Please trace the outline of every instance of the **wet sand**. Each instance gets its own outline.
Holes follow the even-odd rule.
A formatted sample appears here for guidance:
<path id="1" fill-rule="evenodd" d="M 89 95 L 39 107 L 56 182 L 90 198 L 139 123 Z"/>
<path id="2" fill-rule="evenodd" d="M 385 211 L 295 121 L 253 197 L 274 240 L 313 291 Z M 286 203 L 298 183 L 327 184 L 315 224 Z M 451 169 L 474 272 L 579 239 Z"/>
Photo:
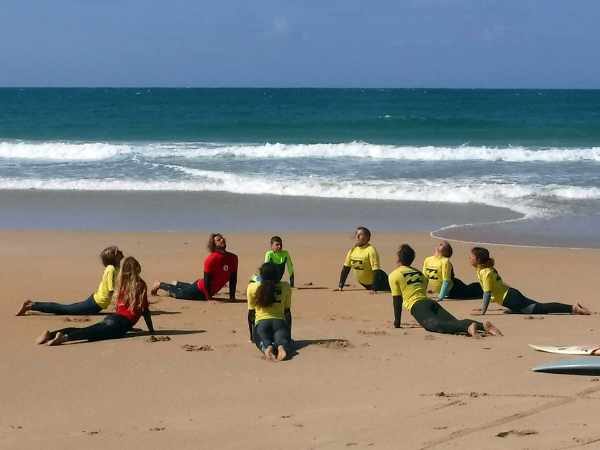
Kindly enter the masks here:
<path id="1" fill-rule="evenodd" d="M 140 233 L 33 231 L 0 231 L 3 296 L 0 312 L 3 339 L 0 343 L 0 449 L 96 449 L 129 448 L 160 449 L 257 449 L 261 448 L 316 449 L 376 448 L 383 449 L 521 448 L 538 449 L 594 448 L 600 438 L 595 419 L 600 411 L 600 377 L 535 374 L 529 368 L 561 357 L 531 351 L 526 344 L 600 344 L 599 316 L 527 316 L 503 314 L 495 306 L 488 316 L 506 335 L 479 339 L 430 333 L 419 327 L 405 310 L 402 329 L 393 329 L 391 299 L 388 294 L 369 295 L 351 277 L 348 292 L 338 293 L 316 287 L 335 288 L 343 258 L 352 241 L 350 231 L 284 234 L 284 243 L 295 259 L 297 287 L 293 294 L 294 338 L 299 344 L 296 356 L 283 363 L 267 363 L 248 339 L 245 303 L 179 301 L 162 297 L 152 299 L 158 339 L 152 343 L 144 333 L 119 340 L 65 345 L 53 348 L 32 343 L 42 330 L 91 324 L 102 317 L 13 316 L 16 307 L 24 298 L 82 300 L 97 286 L 101 271 L 96 253 L 113 243 L 140 259 L 146 280 L 193 280 L 200 274 L 207 233 Z M 600 311 L 594 288 L 600 251 L 509 247 L 490 247 L 505 280 L 536 300 L 582 301 L 595 311 Z M 269 233 L 227 234 L 230 249 L 240 256 L 238 298 L 244 299 L 245 282 L 262 260 Z M 426 233 L 380 233 L 376 230 L 373 241 L 388 272 L 394 267 L 394 251 L 400 242 L 411 242 L 417 251 L 417 267 L 437 242 Z M 467 282 L 475 279 L 466 257 L 469 245 L 455 244 L 455 275 Z M 459 317 L 468 317 L 480 301 L 447 301 L 444 306 Z"/>

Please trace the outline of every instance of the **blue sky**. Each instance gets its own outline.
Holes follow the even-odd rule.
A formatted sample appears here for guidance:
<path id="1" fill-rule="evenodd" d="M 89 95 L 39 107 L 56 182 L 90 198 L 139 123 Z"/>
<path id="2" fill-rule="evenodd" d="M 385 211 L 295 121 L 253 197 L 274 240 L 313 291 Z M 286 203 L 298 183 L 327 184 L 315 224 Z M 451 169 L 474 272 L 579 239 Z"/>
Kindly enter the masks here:
<path id="1" fill-rule="evenodd" d="M 236 86 L 313 87 L 465 87 L 600 88 L 600 0 L 397 0 L 393 1 L 323 0 L 222 0 L 218 3 L 198 0 L 3 0 L 0 12 L 0 86 L 200 86 L 217 87 Z"/>

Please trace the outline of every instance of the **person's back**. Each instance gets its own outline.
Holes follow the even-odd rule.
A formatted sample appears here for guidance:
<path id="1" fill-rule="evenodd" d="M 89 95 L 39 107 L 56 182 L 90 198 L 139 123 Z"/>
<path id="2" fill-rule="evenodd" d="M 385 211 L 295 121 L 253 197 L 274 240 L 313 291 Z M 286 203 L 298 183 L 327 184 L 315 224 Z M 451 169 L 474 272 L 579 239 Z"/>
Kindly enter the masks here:
<path id="1" fill-rule="evenodd" d="M 411 266 L 399 265 L 389 276 L 390 285 L 393 296 L 402 296 L 402 303 L 404 308 L 410 311 L 416 302 L 427 299 L 427 279 L 423 273 L 417 269 Z"/>
<path id="2" fill-rule="evenodd" d="M 276 284 L 275 301 L 271 304 L 267 306 L 260 306 L 257 302 L 257 291 L 262 284 L 259 282 L 253 282 L 248 285 L 247 294 L 248 304 L 248 308 L 255 311 L 255 323 L 269 319 L 276 319 L 285 320 L 285 310 L 291 308 L 291 288 L 288 282 L 280 282 Z"/>
<path id="3" fill-rule="evenodd" d="M 428 281 L 427 289 L 433 293 L 438 294 L 442 287 L 444 281 L 448 281 L 449 285 L 448 290 L 451 290 L 454 276 L 452 263 L 450 262 L 449 258 L 437 255 L 433 255 L 425 258 L 423 265 L 423 274 L 427 277 Z"/>

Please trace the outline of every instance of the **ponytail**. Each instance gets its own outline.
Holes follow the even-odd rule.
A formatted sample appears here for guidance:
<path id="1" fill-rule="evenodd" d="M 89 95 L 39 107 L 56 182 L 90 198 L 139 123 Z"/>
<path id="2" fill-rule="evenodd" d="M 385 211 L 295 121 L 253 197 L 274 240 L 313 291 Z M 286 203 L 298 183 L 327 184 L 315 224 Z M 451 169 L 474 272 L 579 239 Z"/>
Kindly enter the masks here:
<path id="1" fill-rule="evenodd" d="M 472 255 L 473 255 L 478 266 L 485 268 L 489 268 L 494 267 L 495 262 L 493 258 L 490 257 L 490 253 L 486 248 L 480 247 L 473 247 L 471 250 Z"/>
<path id="2" fill-rule="evenodd" d="M 260 268 L 260 275 L 261 281 L 256 292 L 257 297 L 256 302 L 259 307 L 270 307 L 276 300 L 276 295 L 278 279 L 277 267 L 271 263 L 264 263 Z"/>

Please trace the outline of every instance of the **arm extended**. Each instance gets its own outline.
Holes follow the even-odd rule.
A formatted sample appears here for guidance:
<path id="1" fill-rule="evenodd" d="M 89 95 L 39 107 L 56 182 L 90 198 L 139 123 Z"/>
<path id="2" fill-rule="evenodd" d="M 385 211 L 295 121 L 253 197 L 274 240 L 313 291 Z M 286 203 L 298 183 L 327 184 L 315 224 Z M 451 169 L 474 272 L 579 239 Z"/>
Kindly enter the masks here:
<path id="1" fill-rule="evenodd" d="M 339 289 L 342 290 L 344 286 L 349 273 L 350 273 L 351 267 L 343 265 L 340 275 L 339 284 Z"/>
<path id="2" fill-rule="evenodd" d="M 394 321 L 394 327 L 396 328 L 400 328 L 401 326 L 402 300 L 402 295 L 393 296 Z"/>

